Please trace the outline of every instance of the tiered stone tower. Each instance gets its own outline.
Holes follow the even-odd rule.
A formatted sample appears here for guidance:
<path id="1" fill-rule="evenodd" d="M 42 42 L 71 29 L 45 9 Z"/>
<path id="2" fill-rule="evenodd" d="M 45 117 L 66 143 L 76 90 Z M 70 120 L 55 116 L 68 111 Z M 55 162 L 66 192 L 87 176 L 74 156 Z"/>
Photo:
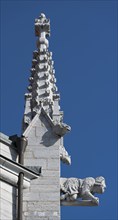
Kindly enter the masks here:
<path id="1" fill-rule="evenodd" d="M 63 145 L 63 136 L 71 129 L 68 125 L 63 123 L 63 112 L 60 111 L 59 100 L 60 96 L 57 92 L 55 73 L 52 57 L 52 53 L 48 51 L 49 43 L 47 38 L 50 34 L 50 22 L 43 13 L 39 18 L 35 20 L 35 33 L 38 38 L 37 43 L 37 50 L 33 52 L 33 58 L 32 62 L 31 75 L 29 78 L 30 83 L 28 87 L 29 92 L 25 94 L 26 101 L 23 122 L 23 136 L 29 141 L 24 154 L 24 165 L 29 168 L 37 171 L 40 165 L 42 168 L 42 176 L 38 177 L 38 179 L 32 180 L 30 188 L 24 190 L 23 203 L 23 216 L 24 220 L 37 220 L 41 219 L 46 220 L 60 220 L 60 199 L 61 201 L 61 205 L 82 206 L 93 206 L 99 204 L 99 199 L 93 195 L 96 193 L 103 193 L 105 186 L 105 180 L 102 176 L 95 178 L 89 177 L 84 179 L 72 178 L 60 178 L 60 159 L 67 164 L 71 164 L 71 159 Z"/>
<path id="2" fill-rule="evenodd" d="M 37 43 L 37 50 L 33 52 L 33 58 L 32 62 L 31 75 L 29 78 L 30 84 L 28 88 L 29 93 L 25 93 L 26 100 L 26 104 L 24 116 L 24 121 L 23 125 L 25 130 L 28 125 L 29 125 L 33 118 L 39 111 L 43 106 L 43 108 L 47 114 L 52 119 L 55 124 L 59 123 L 62 119 L 63 113 L 58 110 L 60 110 L 59 101 L 59 94 L 57 94 L 57 88 L 55 84 L 56 82 L 54 66 L 54 62 L 52 59 L 52 52 L 48 52 L 49 43 L 46 37 L 50 36 L 50 21 L 46 18 L 44 14 L 40 14 L 42 15 L 38 18 L 40 19 L 35 19 L 35 33 L 38 38 Z"/>
<path id="3" fill-rule="evenodd" d="M 28 87 L 29 92 L 25 94 L 26 101 L 23 122 L 23 128 L 24 132 L 23 134 L 28 140 L 28 145 L 25 152 L 24 159 L 24 165 L 29 166 L 33 169 L 39 166 L 43 167 L 42 168 L 42 176 L 37 179 L 31 182 L 31 186 L 28 190 L 24 190 L 24 209 L 23 213 L 24 217 L 24 220 L 38 219 L 49 220 L 60 220 L 60 158 L 64 163 L 70 164 L 70 157 L 65 149 L 63 145 L 63 136 L 70 130 L 69 126 L 63 123 L 63 112 L 60 111 L 59 100 L 60 96 L 57 92 L 55 73 L 54 67 L 54 63 L 52 59 L 52 53 L 48 51 L 49 43 L 46 37 L 50 36 L 50 20 L 47 19 L 44 14 L 41 14 L 38 19 L 35 20 L 35 35 L 38 37 L 37 42 L 37 50 L 33 52 L 33 57 L 31 71 L 31 75 L 29 78 L 30 83 Z"/>

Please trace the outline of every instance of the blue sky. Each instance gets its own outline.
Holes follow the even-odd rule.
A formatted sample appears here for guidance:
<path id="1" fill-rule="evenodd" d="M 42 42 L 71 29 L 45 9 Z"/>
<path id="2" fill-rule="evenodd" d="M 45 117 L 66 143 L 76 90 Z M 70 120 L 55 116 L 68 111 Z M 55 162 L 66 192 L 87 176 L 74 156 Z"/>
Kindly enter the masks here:
<path id="1" fill-rule="evenodd" d="M 116 124 L 117 114 L 116 110 L 117 88 L 117 46 L 117 1 L 44 1 L 28 0 L 22 1 L 1 1 L 1 2 L 1 131 L 8 135 L 17 134 L 21 135 L 21 125 L 24 108 L 24 94 L 28 85 L 28 78 L 30 74 L 29 70 L 31 66 L 32 57 L 32 53 L 36 48 L 36 38 L 34 34 L 34 19 L 38 17 L 41 12 L 44 12 L 51 21 L 51 30 L 50 45 L 49 49 L 53 52 L 53 57 L 55 64 L 57 83 L 61 97 L 61 108 L 64 112 L 64 122 L 68 124 L 72 127 L 72 131 L 65 138 L 65 146 L 72 158 L 72 166 L 61 165 L 61 175 L 67 177 L 75 177 L 82 178 L 91 176 L 94 177 L 101 175 L 106 178 L 107 188 L 105 193 L 99 196 L 100 200 L 100 207 L 63 207 L 61 211 L 62 220 L 83 220 L 87 219 L 98 220 L 114 220 L 118 219 L 117 214 L 117 150 L 116 140 L 117 130 Z"/>

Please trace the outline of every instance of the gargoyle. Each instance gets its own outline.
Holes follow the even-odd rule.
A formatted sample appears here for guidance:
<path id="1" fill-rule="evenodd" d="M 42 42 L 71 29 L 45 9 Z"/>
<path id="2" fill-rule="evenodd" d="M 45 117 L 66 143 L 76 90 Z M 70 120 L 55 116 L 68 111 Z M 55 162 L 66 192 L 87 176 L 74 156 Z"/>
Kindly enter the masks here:
<path id="1" fill-rule="evenodd" d="M 53 130 L 57 135 L 62 136 L 63 136 L 71 130 L 71 127 L 68 125 L 64 123 L 58 123 L 54 125 Z"/>
<path id="2" fill-rule="evenodd" d="M 69 201 L 67 202 L 76 201 L 83 201 L 84 204 L 84 200 L 88 200 L 97 205 L 99 204 L 99 198 L 94 196 L 95 193 L 101 194 L 104 193 L 106 186 L 104 177 L 101 176 L 96 178 L 89 177 L 84 179 L 72 178 L 61 178 L 60 181 L 60 191 L 61 195 L 60 197 L 61 201 Z"/>
<path id="3" fill-rule="evenodd" d="M 64 146 L 60 145 L 60 158 L 62 161 L 62 162 L 67 164 L 68 165 L 72 164 L 71 163 L 71 157 L 66 150 Z"/>

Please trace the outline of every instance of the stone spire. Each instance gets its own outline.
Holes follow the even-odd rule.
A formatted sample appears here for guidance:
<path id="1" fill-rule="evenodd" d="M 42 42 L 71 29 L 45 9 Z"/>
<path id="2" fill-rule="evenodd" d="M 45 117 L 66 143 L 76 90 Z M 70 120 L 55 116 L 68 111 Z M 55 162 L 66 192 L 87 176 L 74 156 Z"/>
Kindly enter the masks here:
<path id="1" fill-rule="evenodd" d="M 71 163 L 71 159 L 63 145 L 63 137 L 71 128 L 67 124 L 63 123 L 63 113 L 64 112 L 60 111 L 60 107 L 59 104 L 60 96 L 57 92 L 55 73 L 54 66 L 54 62 L 52 59 L 52 52 L 48 52 L 49 43 L 47 37 L 50 36 L 50 20 L 46 18 L 46 16 L 42 13 L 37 20 L 36 18 L 35 21 L 35 35 L 38 37 L 37 42 L 37 49 L 33 53 L 32 66 L 30 70 L 31 74 L 29 78 L 29 86 L 27 87 L 28 91 L 29 92 L 25 94 L 25 108 L 23 120 L 23 130 L 25 133 L 29 126 L 31 128 L 31 124 L 37 115 L 39 116 L 42 113 L 46 119 L 47 119 L 50 124 L 53 133 L 59 138 L 60 138 L 60 158 L 64 163 L 69 164 Z"/>
<path id="2" fill-rule="evenodd" d="M 35 114 L 39 112 L 39 110 L 40 110 L 42 106 L 46 112 L 52 119 L 56 121 L 60 121 L 62 117 L 62 112 L 60 112 L 59 99 L 59 94 L 57 94 L 57 88 L 55 84 L 56 82 L 54 66 L 54 62 L 52 59 L 52 52 L 48 52 L 49 43 L 48 39 L 46 38 L 50 36 L 50 20 L 46 18 L 46 16 L 42 13 L 37 20 L 36 18 L 35 21 L 35 35 L 38 37 L 37 42 L 37 50 L 34 51 L 33 54 L 32 66 L 30 70 L 31 74 L 29 78 L 29 80 L 28 93 L 25 94 L 26 103 L 25 105 L 24 120 L 23 124 L 24 130 L 28 126 L 35 115 Z"/>

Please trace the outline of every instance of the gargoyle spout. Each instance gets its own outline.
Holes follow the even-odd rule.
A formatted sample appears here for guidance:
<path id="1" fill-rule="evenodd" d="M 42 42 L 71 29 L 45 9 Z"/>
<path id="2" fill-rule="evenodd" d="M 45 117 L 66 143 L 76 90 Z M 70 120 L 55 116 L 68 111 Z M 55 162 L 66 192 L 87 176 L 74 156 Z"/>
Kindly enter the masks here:
<path id="1" fill-rule="evenodd" d="M 95 205 L 99 205 L 99 198 L 94 196 L 95 193 L 101 194 L 104 193 L 106 186 L 104 177 L 101 176 L 96 178 L 89 177 L 84 179 L 72 178 L 60 178 L 60 194 L 61 192 L 60 199 L 62 203 L 62 204 L 69 205 L 70 202 L 76 205 L 78 204 L 80 206 L 82 202 L 82 206 L 90 205 L 91 206 Z M 87 202 L 88 200 L 88 204 Z"/>
<path id="2" fill-rule="evenodd" d="M 55 124 L 53 128 L 53 130 L 57 135 L 62 136 L 63 136 L 70 131 L 71 131 L 71 127 L 68 125 L 64 123 L 57 123 L 59 124 Z"/>

